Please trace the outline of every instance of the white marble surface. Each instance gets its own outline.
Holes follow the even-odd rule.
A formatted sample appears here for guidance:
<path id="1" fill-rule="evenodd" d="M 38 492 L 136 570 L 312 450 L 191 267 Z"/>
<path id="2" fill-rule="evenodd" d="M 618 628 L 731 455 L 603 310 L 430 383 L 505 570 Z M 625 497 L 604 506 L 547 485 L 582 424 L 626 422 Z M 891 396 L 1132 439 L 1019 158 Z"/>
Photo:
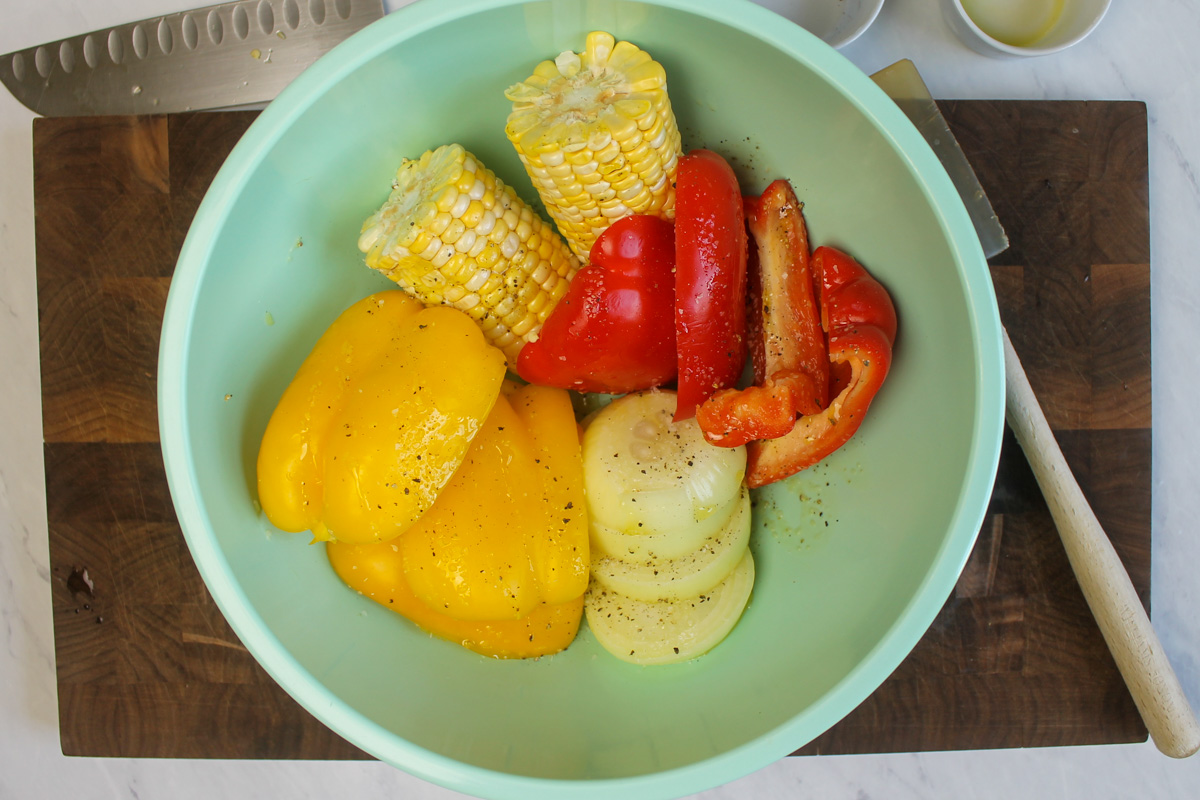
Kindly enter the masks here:
<path id="1" fill-rule="evenodd" d="M 1200 391 L 1200 274 L 1195 255 L 1200 252 L 1200 48 L 1200 7 L 1187 0 L 1117 1 L 1094 36 L 1069 51 L 1043 59 L 1000 61 L 977 55 L 952 38 L 935 0 L 888 0 L 873 28 L 842 52 L 868 73 L 903 57 L 913 57 L 936 97 L 1024 99 L 1139 99 L 1148 102 L 1152 222 L 1153 363 L 1154 367 L 1153 623 L 1194 707 L 1200 708 L 1200 542 L 1196 529 L 1200 514 L 1200 425 L 1196 424 L 1194 396 Z M 33 220 L 31 114 L 5 92 L 0 92 L 0 421 L 0 782 L 0 798 L 254 798 L 267 797 L 446 798 L 459 796 L 381 764 L 97 759 L 64 758 L 59 749 L 42 457 Z M 1180 798 L 1200 796 L 1200 756 L 1174 762 L 1147 745 L 788 759 L 703 796 L 712 800 L 725 797 L 918 798 Z M 0 53 L 193 5 L 186 0 L 0 0 Z"/>

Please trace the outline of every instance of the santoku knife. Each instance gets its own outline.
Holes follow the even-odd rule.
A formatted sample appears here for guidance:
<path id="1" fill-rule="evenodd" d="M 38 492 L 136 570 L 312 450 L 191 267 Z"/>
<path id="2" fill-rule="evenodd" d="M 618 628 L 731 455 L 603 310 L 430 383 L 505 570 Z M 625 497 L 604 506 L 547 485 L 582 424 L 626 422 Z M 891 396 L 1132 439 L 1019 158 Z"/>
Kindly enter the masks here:
<path id="1" fill-rule="evenodd" d="M 317 57 L 384 14 L 383 0 L 241 0 L 135 22 L 41 45 L 0 56 L 0 80 L 22 104 L 43 116 L 123 115 L 152 114 L 253 105 L 270 101 Z"/>

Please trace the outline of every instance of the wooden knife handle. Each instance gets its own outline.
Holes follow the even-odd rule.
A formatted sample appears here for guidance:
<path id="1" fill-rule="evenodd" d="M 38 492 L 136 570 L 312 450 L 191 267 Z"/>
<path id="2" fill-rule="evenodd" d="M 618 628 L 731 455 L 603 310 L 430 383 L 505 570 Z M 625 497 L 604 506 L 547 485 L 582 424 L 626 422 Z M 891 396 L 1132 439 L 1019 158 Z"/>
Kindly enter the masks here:
<path id="1" fill-rule="evenodd" d="M 1055 440 L 1006 331 L 1004 335 L 1006 379 L 1006 418 L 1021 446 L 1042 491 L 1084 595 L 1154 743 L 1162 753 L 1175 758 L 1189 757 L 1200 749 L 1200 727 L 1124 567 L 1075 480 Z"/>

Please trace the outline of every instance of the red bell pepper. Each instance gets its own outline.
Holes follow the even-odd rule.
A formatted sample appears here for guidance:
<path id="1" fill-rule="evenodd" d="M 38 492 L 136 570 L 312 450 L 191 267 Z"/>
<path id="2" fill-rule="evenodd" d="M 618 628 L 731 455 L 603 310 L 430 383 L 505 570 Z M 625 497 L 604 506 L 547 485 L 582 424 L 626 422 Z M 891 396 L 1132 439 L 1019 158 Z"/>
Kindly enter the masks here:
<path id="1" fill-rule="evenodd" d="M 733 448 L 753 440 L 778 438 L 790 431 L 799 415 L 814 413 L 828 405 L 830 374 L 829 356 L 817 302 L 817 292 L 810 262 L 807 232 L 800 205 L 787 181 L 777 180 L 758 198 L 745 198 L 747 220 L 757 246 L 752 252 L 749 274 L 750 306 L 747 328 L 755 385 L 740 392 L 727 390 L 716 395 L 697 410 L 697 420 L 711 443 Z"/>
<path id="2" fill-rule="evenodd" d="M 777 481 L 813 465 L 843 445 L 858 429 L 870 403 L 888 373 L 897 325 L 894 307 L 887 291 L 850 256 L 829 247 L 819 247 L 811 258 L 811 277 L 791 273 L 804 259 L 795 251 L 802 239 L 791 235 L 789 224 L 756 229 L 752 226 L 759 249 L 763 307 L 761 340 L 764 348 L 761 373 L 756 361 L 757 386 L 718 393 L 700 409 L 696 417 L 710 442 L 730 446 L 746 442 L 748 455 L 747 484 L 753 488 Z M 811 360 L 816 338 L 811 329 L 812 313 L 816 308 L 827 341 L 828 391 L 832 399 L 813 408 L 821 378 L 819 368 L 814 376 Z M 804 298 L 803 283 L 815 279 L 818 293 L 815 306 Z M 792 252 L 786 260 L 769 257 L 777 246 Z M 758 206 L 760 210 L 771 207 L 770 189 Z M 764 332 L 774 329 L 778 335 L 774 340 Z M 775 271 L 786 266 L 787 275 Z"/>
<path id="3" fill-rule="evenodd" d="M 623 393 L 655 387 L 672 379 L 676 373 L 676 342 L 672 314 L 674 307 L 674 230 L 670 222 L 643 214 L 622 218 L 604 231 L 593 245 L 590 264 L 575 275 L 566 293 L 544 323 L 537 340 L 524 344 L 517 359 L 517 374 L 531 383 L 586 392 Z"/>
<path id="4" fill-rule="evenodd" d="M 678 354 L 678 387 L 676 421 L 692 417 L 698 405 L 715 392 L 735 384 L 741 373 L 747 353 L 745 300 L 747 244 L 742 198 L 735 174 L 727 162 L 717 154 L 707 150 L 693 150 L 679 160 L 676 182 L 675 261 L 675 319 Z"/>
<path id="5" fill-rule="evenodd" d="M 821 281 L 820 300 L 823 324 L 828 332 L 829 360 L 835 367 L 832 392 L 837 392 L 828 407 L 817 413 L 802 416 L 789 434 L 779 438 L 755 442 L 748 446 L 747 484 L 752 487 L 762 486 L 785 478 L 818 462 L 845 444 L 858 429 L 873 398 L 883 383 L 890 368 L 897 323 L 894 307 L 887 291 L 852 258 L 833 248 L 819 247 L 813 255 L 814 268 Z"/>

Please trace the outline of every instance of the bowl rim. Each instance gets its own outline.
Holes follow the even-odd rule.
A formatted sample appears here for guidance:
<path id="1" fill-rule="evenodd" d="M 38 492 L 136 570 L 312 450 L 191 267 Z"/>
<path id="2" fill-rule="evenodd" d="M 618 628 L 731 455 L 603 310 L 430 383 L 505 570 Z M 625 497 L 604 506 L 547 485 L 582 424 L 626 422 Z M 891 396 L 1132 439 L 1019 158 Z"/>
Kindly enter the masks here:
<path id="1" fill-rule="evenodd" d="M 468 15 L 527 2 L 523 0 L 464 0 L 456 4 L 418 3 L 402 8 L 356 33 L 305 70 L 249 127 L 217 174 L 202 201 L 181 250 L 166 302 L 158 362 L 158 411 L 161 446 L 169 488 L 185 540 L 208 589 L 236 634 L 270 676 L 308 711 L 346 739 L 387 763 L 435 784 L 477 796 L 497 798 L 564 797 L 610 797 L 619 792 L 632 798 L 673 797 L 708 789 L 749 774 L 792 752 L 839 721 L 880 685 L 867 674 L 887 676 L 900 664 L 931 624 L 966 562 L 985 514 L 997 470 L 1003 426 L 1004 388 L 1002 337 L 994 290 L 982 250 L 963 204 L 936 156 L 902 112 L 863 72 L 818 38 L 794 24 L 781 25 L 779 16 L 747 0 L 645 0 L 649 4 L 703 17 L 747 34 L 799 61 L 824 79 L 873 124 L 907 164 L 934 212 L 959 269 L 974 337 L 976 397 L 966 479 L 947 532 L 925 577 L 894 623 L 868 654 L 823 697 L 783 724 L 730 751 L 671 770 L 621 778 L 577 780 L 537 778 L 465 764 L 407 741 L 348 707 L 295 660 L 252 607 L 215 540 L 191 464 L 185 368 L 198 287 L 216 236 L 251 173 L 293 122 L 335 83 L 400 42 Z"/>
<path id="2" fill-rule="evenodd" d="M 857 25 L 843 33 L 835 39 L 825 39 L 826 43 L 837 49 L 841 49 L 858 39 L 875 21 L 884 6 L 884 0 L 863 0 L 859 13 L 859 21 Z"/>

